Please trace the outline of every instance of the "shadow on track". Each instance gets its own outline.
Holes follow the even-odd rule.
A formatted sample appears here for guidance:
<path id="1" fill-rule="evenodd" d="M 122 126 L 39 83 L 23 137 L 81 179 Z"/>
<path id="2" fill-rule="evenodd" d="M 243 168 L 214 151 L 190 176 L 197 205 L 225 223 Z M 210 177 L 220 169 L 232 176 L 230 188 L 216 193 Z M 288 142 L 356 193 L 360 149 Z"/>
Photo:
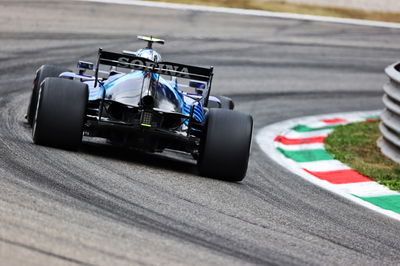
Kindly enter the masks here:
<path id="1" fill-rule="evenodd" d="M 115 146 L 109 144 L 97 143 L 89 141 L 84 141 L 78 152 L 83 153 L 103 158 L 113 159 L 121 161 L 130 162 L 153 167 L 159 169 L 167 169 L 182 173 L 198 175 L 196 164 L 194 160 L 189 158 L 189 155 L 167 151 L 163 153 L 148 153 L 141 151 Z"/>

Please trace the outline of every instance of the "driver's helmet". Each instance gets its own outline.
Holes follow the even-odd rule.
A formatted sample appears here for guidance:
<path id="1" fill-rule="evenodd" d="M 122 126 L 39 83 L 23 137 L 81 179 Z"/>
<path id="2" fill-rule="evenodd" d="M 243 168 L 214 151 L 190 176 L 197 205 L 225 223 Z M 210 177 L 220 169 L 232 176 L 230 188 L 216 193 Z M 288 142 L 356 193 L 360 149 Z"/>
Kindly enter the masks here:
<path id="1" fill-rule="evenodd" d="M 139 49 L 136 53 L 137 56 L 152 60 L 152 61 L 157 62 L 161 62 L 162 60 L 161 55 L 157 52 L 154 50 L 146 48 L 141 48 L 143 49 Z"/>

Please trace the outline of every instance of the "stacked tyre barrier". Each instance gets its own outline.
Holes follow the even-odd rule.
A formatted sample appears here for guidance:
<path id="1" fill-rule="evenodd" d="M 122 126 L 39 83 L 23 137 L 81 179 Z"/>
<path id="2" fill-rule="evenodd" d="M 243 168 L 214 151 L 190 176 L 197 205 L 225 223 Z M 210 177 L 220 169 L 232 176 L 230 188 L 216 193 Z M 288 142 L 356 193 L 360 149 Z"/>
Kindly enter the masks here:
<path id="1" fill-rule="evenodd" d="M 400 163 L 400 62 L 394 64 L 387 67 L 385 71 L 388 76 L 390 81 L 383 86 L 384 92 L 383 100 L 385 107 L 385 109 L 381 115 L 380 132 L 381 130 L 382 137 L 378 140 L 378 144 L 383 154 L 391 159 L 396 162 Z"/>

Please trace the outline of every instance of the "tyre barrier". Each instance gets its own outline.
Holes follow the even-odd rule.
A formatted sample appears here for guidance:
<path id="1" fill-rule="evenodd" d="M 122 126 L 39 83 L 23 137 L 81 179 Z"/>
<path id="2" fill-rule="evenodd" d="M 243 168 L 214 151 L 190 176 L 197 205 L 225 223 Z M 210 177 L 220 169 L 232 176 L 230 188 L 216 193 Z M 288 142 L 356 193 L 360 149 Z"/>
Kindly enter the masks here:
<path id="1" fill-rule="evenodd" d="M 379 127 L 382 135 L 378 141 L 378 145 L 384 155 L 396 162 L 400 164 L 400 61 L 394 64 L 387 67 L 385 71 L 390 80 L 383 87 L 384 92 L 383 101 L 385 108 L 381 115 L 381 122 Z"/>

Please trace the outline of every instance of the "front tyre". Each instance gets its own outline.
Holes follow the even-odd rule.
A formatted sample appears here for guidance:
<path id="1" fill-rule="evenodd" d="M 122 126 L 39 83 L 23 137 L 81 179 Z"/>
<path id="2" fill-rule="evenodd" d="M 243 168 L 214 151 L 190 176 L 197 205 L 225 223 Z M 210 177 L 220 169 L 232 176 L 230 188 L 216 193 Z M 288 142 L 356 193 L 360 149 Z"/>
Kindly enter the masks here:
<path id="1" fill-rule="evenodd" d="M 224 109 L 228 109 L 233 110 L 234 108 L 234 103 L 232 99 L 228 97 L 224 96 L 216 96 L 220 101 L 221 108 Z"/>
<path id="2" fill-rule="evenodd" d="M 74 150 L 77 150 L 82 141 L 83 130 L 83 126 L 85 119 L 87 100 L 88 102 L 88 88 L 86 84 L 76 81 L 59 78 L 46 78 L 40 87 L 38 95 L 38 102 L 33 123 L 33 140 L 35 144 L 57 147 Z"/>
<path id="3" fill-rule="evenodd" d="M 198 166 L 200 174 L 207 177 L 215 178 L 233 182 L 242 181 L 245 177 L 248 165 L 252 135 L 253 120 L 250 115 L 226 109 L 210 109 L 207 118 L 205 133 L 201 143 L 200 156 L 198 162 Z"/>
<path id="4" fill-rule="evenodd" d="M 234 104 L 233 100 L 230 98 L 225 96 L 215 95 L 217 96 L 212 96 L 216 98 L 217 98 L 219 102 L 211 100 L 208 101 L 208 105 L 207 107 L 211 109 L 211 108 L 215 108 L 228 109 L 233 110 L 235 105 Z"/>

